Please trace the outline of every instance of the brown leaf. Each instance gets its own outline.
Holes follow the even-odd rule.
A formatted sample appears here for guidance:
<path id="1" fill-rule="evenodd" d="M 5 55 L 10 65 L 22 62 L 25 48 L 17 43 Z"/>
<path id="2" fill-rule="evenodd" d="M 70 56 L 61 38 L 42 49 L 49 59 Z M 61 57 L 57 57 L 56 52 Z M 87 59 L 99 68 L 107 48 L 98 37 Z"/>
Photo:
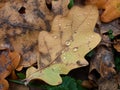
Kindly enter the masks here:
<path id="1" fill-rule="evenodd" d="M 96 87 L 98 86 L 91 80 L 84 80 L 81 85 L 84 87 L 88 88 L 89 89 Z"/>
<path id="2" fill-rule="evenodd" d="M 93 72 L 91 71 L 95 69 L 99 74 L 100 74 L 102 78 L 108 78 L 112 77 L 115 73 L 116 71 L 114 69 L 114 60 L 112 51 L 109 49 L 107 49 L 109 48 L 104 45 L 101 45 L 97 47 L 95 54 L 96 55 L 92 58 L 90 66 L 90 72 Z"/>
<path id="3" fill-rule="evenodd" d="M 0 85 L 2 85 L 0 88 L 0 89 L 5 90 L 7 90 L 9 85 L 8 86 L 8 82 L 4 79 L 11 74 L 17 67 L 20 61 L 20 55 L 19 54 L 15 52 L 11 52 L 7 50 L 2 50 L 4 51 L 0 51 L 0 83 L 3 83 L 1 84 Z"/>
<path id="4" fill-rule="evenodd" d="M 119 35 L 120 35 L 120 22 L 119 24 L 120 20 L 118 19 L 108 23 L 103 23 L 99 24 L 101 34 L 105 34 L 106 33 L 110 31 L 108 30 L 112 30 L 113 31 L 112 35 L 115 37 Z"/>
<path id="5" fill-rule="evenodd" d="M 4 78 L 0 78 L 0 90 L 8 90 L 9 86 L 8 81 L 5 79 Z"/>
<path id="6" fill-rule="evenodd" d="M 30 90 L 28 86 L 23 85 L 10 82 L 9 89 L 10 90 Z"/>
<path id="7" fill-rule="evenodd" d="M 68 5 L 70 1 L 68 0 L 59 0 L 55 1 L 57 0 L 52 0 L 52 8 L 54 13 L 57 14 L 66 15 L 68 12 Z"/>
<path id="8" fill-rule="evenodd" d="M 118 39 L 113 42 L 116 43 L 112 46 L 118 51 L 116 52 L 120 52 L 120 39 Z"/>
<path id="9" fill-rule="evenodd" d="M 18 36 L 12 38 L 11 36 L 10 41 L 10 42 L 12 45 L 12 46 L 16 52 L 20 53 L 22 56 L 22 61 L 20 65 L 21 66 L 26 67 L 30 66 L 35 63 L 38 58 L 39 60 L 39 56 L 37 44 L 37 40 L 39 32 L 40 31 L 31 31 L 25 34 L 22 34 Z"/>
<path id="10" fill-rule="evenodd" d="M 104 8 L 104 6 L 107 1 L 108 0 L 86 0 L 86 4 L 91 4 L 95 5 L 99 8 Z"/>
<path id="11" fill-rule="evenodd" d="M 101 20 L 104 22 L 109 22 L 115 19 L 120 17 L 120 0 L 87 0 L 87 3 L 96 5 L 99 9 L 100 8 L 104 9 L 104 11 L 101 16 Z M 111 14 L 111 12 L 112 12 L 112 13 Z"/>
<path id="12" fill-rule="evenodd" d="M 99 90 L 118 90 L 118 84 L 116 80 L 116 79 L 113 78 L 108 80 L 109 79 L 105 79 L 101 78 L 98 82 L 98 86 L 99 84 L 98 89 Z"/>
<path id="13" fill-rule="evenodd" d="M 35 0 L 27 1 L 16 0 L 14 1 L 10 1 L 6 2 L 4 7 L 1 8 L 0 13 L 0 18 L 1 18 L 0 20 L 3 22 L 5 22 L 13 26 L 22 27 L 33 29 L 41 29 L 41 28 L 45 30 L 46 28 L 47 30 L 51 27 L 50 26 L 48 22 L 53 19 L 52 13 L 50 13 L 46 6 L 45 0 L 41 0 L 33 1 Z M 23 12 L 25 13 L 20 13 Z M 33 5 L 34 4 L 36 5 Z M 15 8 L 12 8 L 13 7 Z M 12 12 L 9 12 L 10 11 Z"/>
<path id="14" fill-rule="evenodd" d="M 38 35 L 39 31 L 44 30 L 50 31 L 50 23 L 53 18 L 53 14 L 49 11 L 46 5 L 46 4 L 45 0 L 32 0 L 28 1 L 20 0 L 16 0 L 12 1 L 9 1 L 5 2 L 4 6 L 0 9 L 0 45 L 0 49 L 4 49 L 8 48 L 9 49 L 17 52 L 21 54 L 22 60 L 20 66 L 19 65 L 19 70 L 23 69 L 21 68 L 23 67 L 27 67 L 32 65 L 35 63 L 39 56 L 37 44 Z"/>

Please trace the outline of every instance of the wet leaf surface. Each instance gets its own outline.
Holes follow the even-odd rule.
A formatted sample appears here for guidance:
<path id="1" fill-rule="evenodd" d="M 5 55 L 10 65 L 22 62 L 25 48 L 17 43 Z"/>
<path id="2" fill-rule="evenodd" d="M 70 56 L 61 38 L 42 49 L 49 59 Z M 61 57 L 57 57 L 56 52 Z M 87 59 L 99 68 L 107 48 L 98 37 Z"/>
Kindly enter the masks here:
<path id="1" fill-rule="evenodd" d="M 62 81 L 60 76 L 58 75 L 61 74 L 66 74 L 72 69 L 85 66 L 89 64 L 88 63 L 84 58 L 85 54 L 86 54 L 96 46 L 100 41 L 101 40 L 99 35 L 96 33 L 93 30 L 98 17 L 98 12 L 96 8 L 92 6 L 87 6 L 83 8 L 75 7 L 72 8 L 69 13 L 66 17 L 62 16 L 56 16 L 52 24 L 52 29 L 50 33 L 45 31 L 40 32 L 39 37 L 39 45 L 40 57 L 40 61 L 38 61 L 38 69 L 32 67 L 27 70 L 26 84 L 27 83 L 34 79 L 40 79 L 51 85 L 57 85 L 61 83 Z M 87 13 L 85 12 L 87 9 Z M 78 16 L 79 14 L 79 18 Z M 91 20 L 92 18 L 92 22 Z M 54 77 L 54 81 L 53 79 Z"/>

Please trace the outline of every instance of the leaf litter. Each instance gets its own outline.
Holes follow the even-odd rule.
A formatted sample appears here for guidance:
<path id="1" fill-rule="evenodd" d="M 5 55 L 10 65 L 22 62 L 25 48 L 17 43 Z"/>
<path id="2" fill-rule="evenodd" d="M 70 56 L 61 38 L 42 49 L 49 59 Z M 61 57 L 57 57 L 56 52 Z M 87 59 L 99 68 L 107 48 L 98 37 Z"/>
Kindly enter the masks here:
<path id="1" fill-rule="evenodd" d="M 5 1 L 1 0 L 0 3 L 0 60 L 1 72 L 0 74 L 4 74 L 4 78 L 0 78 L 0 86 L 1 90 L 8 90 L 9 85 L 6 79 L 10 74 L 13 79 L 17 78 L 15 74 L 15 70 L 20 71 L 25 68 L 28 68 L 26 72 L 26 85 L 32 80 L 37 79 L 42 80 L 47 83 L 51 85 L 57 85 L 62 83 L 61 74 L 67 74 L 73 69 L 86 66 L 90 63 L 85 59 L 85 55 L 92 50 L 96 52 L 94 57 L 95 58 L 91 57 L 90 64 L 90 71 L 88 77 L 89 81 L 86 81 L 88 86 L 85 87 L 89 88 L 98 87 L 98 90 L 108 90 L 110 85 L 112 89 L 117 90 L 118 85 L 120 85 L 119 77 L 115 74 L 117 74 L 114 63 L 114 57 L 111 44 L 118 53 L 119 51 L 119 37 L 120 33 L 119 20 L 119 7 L 120 1 L 116 0 L 112 1 L 113 0 L 86 0 L 86 4 L 90 4 L 83 6 L 74 6 L 70 9 L 67 8 L 70 2 L 69 0 L 54 0 L 56 1 L 50 0 L 33 0 L 23 1 L 25 0 Z M 114 32 L 110 35 L 115 37 L 111 40 L 109 40 L 109 30 L 112 30 Z M 99 78 L 94 75 L 93 71 L 95 70 L 98 72 L 100 76 Z M 98 9 L 105 9 L 100 15 L 98 10 Z M 95 29 L 96 22 L 98 27 Z M 74 2 L 82 2 L 76 0 Z M 109 13 L 113 10 L 113 14 Z M 94 28 L 98 33 L 94 32 Z M 115 84 L 112 87 L 111 83 Z M 99 21 L 99 16 L 101 17 Z M 9 64 L 5 64 L 9 62 L 10 60 Z M 101 40 L 102 37 L 102 42 Z"/>

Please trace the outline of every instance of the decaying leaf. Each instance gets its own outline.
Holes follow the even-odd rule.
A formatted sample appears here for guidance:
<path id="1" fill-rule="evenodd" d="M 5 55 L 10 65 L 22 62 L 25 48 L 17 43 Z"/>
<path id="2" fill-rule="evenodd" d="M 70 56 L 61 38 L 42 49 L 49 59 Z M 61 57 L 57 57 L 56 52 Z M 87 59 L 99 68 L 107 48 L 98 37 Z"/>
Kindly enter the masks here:
<path id="1" fill-rule="evenodd" d="M 32 67 L 27 70 L 26 77 L 26 84 L 30 82 L 31 80 L 38 79 L 42 80 L 51 85 L 57 85 L 61 83 L 62 81 L 62 80 L 59 74 L 66 74 L 72 69 L 85 66 L 89 64 L 88 63 L 85 59 L 84 56 L 91 50 L 99 43 L 101 39 L 99 35 L 98 34 L 94 32 L 94 27 L 98 18 L 98 11 L 96 7 L 89 5 L 88 6 L 82 7 L 81 8 L 76 6 L 72 8 L 69 12 L 67 16 L 65 16 L 59 15 L 55 17 L 53 21 L 52 26 L 51 32 L 42 31 L 39 35 L 39 45 L 40 59 L 38 62 L 38 67 L 37 69 L 33 67 Z"/>
<path id="2" fill-rule="evenodd" d="M 87 0 L 87 3 L 91 4 L 90 3 L 95 5 L 99 7 L 97 8 L 100 8 L 105 9 L 101 16 L 101 21 L 105 22 L 109 22 L 115 19 L 120 17 L 120 0 Z M 111 12 L 112 12 L 112 13 L 111 14 Z"/>
<path id="3" fill-rule="evenodd" d="M 0 89 L 3 90 L 8 90 L 9 86 L 8 81 L 6 79 L 2 78 L 1 80 L 0 78 Z"/>
<path id="4" fill-rule="evenodd" d="M 1 6 L 0 11 L 0 45 L 0 49 L 4 49 L 8 48 L 13 51 L 15 51 L 21 54 L 22 58 L 22 59 L 19 70 L 23 67 L 28 67 L 34 64 L 39 57 L 38 48 L 38 39 L 39 31 L 44 30 L 50 31 L 50 22 L 52 21 L 53 17 L 53 15 L 49 10 L 46 5 L 46 4 L 45 0 L 26 0 L 28 1 L 22 0 L 15 0 L 13 1 L 11 0 L 3 3 L 5 4 Z"/>
<path id="5" fill-rule="evenodd" d="M 118 39 L 113 42 L 116 44 L 113 45 L 114 47 L 117 51 L 118 52 L 120 52 L 120 39 Z"/>
<path id="6" fill-rule="evenodd" d="M 119 35 L 120 35 L 120 22 L 119 24 L 120 20 L 118 19 L 116 20 L 115 20 L 109 23 L 102 23 L 99 25 L 100 29 L 100 33 L 103 34 L 108 33 L 111 29 L 112 31 L 112 35 L 115 37 Z"/>
<path id="7" fill-rule="evenodd" d="M 102 78 L 109 78 L 113 76 L 116 72 L 114 69 L 115 64 L 114 66 L 114 60 L 113 55 L 111 49 L 105 46 L 105 45 L 101 45 L 97 47 L 95 57 L 92 58 L 90 68 L 90 72 L 91 74 L 92 70 L 96 69 L 95 70 L 100 74 Z M 90 77 L 89 77 L 90 79 L 92 78 Z"/>
<path id="8" fill-rule="evenodd" d="M 116 80 L 116 79 L 113 78 L 108 80 L 109 79 L 103 79 L 103 78 L 99 80 L 98 83 L 99 87 L 98 85 L 98 90 L 118 90 L 118 84 Z"/>
<path id="9" fill-rule="evenodd" d="M 104 6 L 107 1 L 108 0 L 86 0 L 86 4 L 91 4 L 95 5 L 99 8 L 104 8 Z"/>
<path id="10" fill-rule="evenodd" d="M 9 85 L 6 79 L 5 78 L 9 75 L 18 67 L 20 60 L 20 55 L 19 54 L 15 52 L 12 52 L 4 50 L 2 51 L 0 51 L 0 89 L 3 90 L 8 90 Z"/>
<path id="11" fill-rule="evenodd" d="M 52 7 L 53 11 L 55 14 L 59 14 L 66 15 L 66 14 L 68 11 L 68 5 L 70 1 L 71 0 L 52 0 Z"/>

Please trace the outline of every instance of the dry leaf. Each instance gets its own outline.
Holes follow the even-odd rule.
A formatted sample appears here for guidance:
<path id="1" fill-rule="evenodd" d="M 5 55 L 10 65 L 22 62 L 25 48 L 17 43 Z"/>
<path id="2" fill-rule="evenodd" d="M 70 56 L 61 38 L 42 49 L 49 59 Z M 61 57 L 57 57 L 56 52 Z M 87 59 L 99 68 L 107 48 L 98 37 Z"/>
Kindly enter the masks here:
<path id="1" fill-rule="evenodd" d="M 11 26 L 22 27 L 33 29 L 35 30 L 36 29 L 45 29 L 43 30 L 47 29 L 48 30 L 50 28 L 49 21 L 52 20 L 53 16 L 47 8 L 45 1 L 46 0 L 41 0 L 33 1 L 35 0 L 27 1 L 16 0 L 14 1 L 9 1 L 5 3 L 4 7 L 1 8 L 0 13 L 0 18 L 1 22 L 5 22 L 11 25 Z M 12 12 L 9 12 L 10 11 Z"/>
<path id="2" fill-rule="evenodd" d="M 9 86 L 8 81 L 5 79 L 4 78 L 0 78 L 0 90 L 8 90 Z"/>
<path id="3" fill-rule="evenodd" d="M 62 81 L 62 80 L 59 74 L 66 74 L 72 69 L 85 66 L 89 64 L 88 63 L 85 59 L 84 56 L 91 50 L 99 43 L 101 38 L 100 37 L 97 33 L 94 32 L 94 27 L 98 18 L 98 11 L 96 7 L 92 6 L 86 6 L 83 8 L 82 8 L 75 6 L 70 11 L 66 17 L 60 15 L 56 16 L 52 24 L 52 28 L 51 32 L 42 31 L 39 35 L 39 45 L 40 57 L 40 61 L 38 61 L 38 69 L 37 69 L 33 67 L 29 68 L 26 73 L 26 84 L 30 82 L 30 81 L 34 79 L 38 79 L 42 80 L 51 85 L 57 85 L 61 83 Z"/>
<path id="4" fill-rule="evenodd" d="M 86 0 L 86 4 L 91 4 L 95 5 L 99 8 L 104 8 L 104 6 L 107 1 L 108 0 Z"/>
<path id="5" fill-rule="evenodd" d="M 107 80 L 109 79 L 105 79 L 101 78 L 98 82 L 99 87 L 98 85 L 98 90 L 118 90 L 118 86 L 117 82 L 114 78 Z"/>
<path id="6" fill-rule="evenodd" d="M 0 55 L 0 86 L 1 84 L 0 89 L 3 90 L 8 90 L 8 86 L 9 88 L 8 82 L 4 79 L 9 75 L 16 69 L 19 64 L 20 60 L 20 55 L 19 54 L 15 52 L 5 51 L 0 51 L 1 52 Z"/>
<path id="7" fill-rule="evenodd" d="M 19 67 L 19 71 L 20 69 L 21 71 L 22 67 L 28 67 L 34 64 L 39 57 L 38 48 L 38 40 L 37 42 L 39 31 L 44 30 L 45 30 L 49 31 L 51 27 L 50 24 L 53 18 L 53 15 L 49 10 L 46 5 L 46 4 L 45 0 L 32 0 L 28 1 L 22 0 L 15 0 L 13 1 L 9 1 L 5 2 L 3 6 L 0 9 L 0 45 L 0 51 L 1 49 L 5 49 L 7 48 L 13 51 L 15 51 L 21 54 L 22 58 L 22 61 Z"/>
<path id="8" fill-rule="evenodd" d="M 39 32 L 40 31 L 32 31 L 28 32 L 26 34 L 22 34 L 18 36 L 12 38 L 12 36 L 9 40 L 12 45 L 11 45 L 14 49 L 15 51 L 20 53 L 22 56 L 22 61 L 20 65 L 20 66 L 25 67 L 31 66 L 32 64 L 36 63 L 36 60 L 39 59 L 39 56 L 37 40 Z"/>
<path id="9" fill-rule="evenodd" d="M 101 21 L 105 22 L 109 22 L 115 19 L 120 17 L 120 0 L 87 0 L 87 3 L 91 4 L 90 3 L 95 5 L 99 8 L 105 9 L 104 10 L 104 11 L 101 16 Z M 112 13 L 111 14 L 111 12 L 112 12 Z"/>
<path id="10" fill-rule="evenodd" d="M 115 20 L 109 23 L 102 23 L 99 25 L 101 34 L 104 34 L 109 32 L 109 30 L 112 30 L 113 31 L 112 35 L 115 37 L 119 35 L 120 35 L 120 26 L 119 22 L 120 20 L 118 19 L 116 20 Z"/>
<path id="11" fill-rule="evenodd" d="M 112 46 L 118 51 L 116 52 L 120 52 L 120 39 L 118 39 L 113 42 L 116 43 Z"/>
<path id="12" fill-rule="evenodd" d="M 114 66 L 114 61 L 113 54 L 111 50 L 112 49 L 110 49 L 104 45 L 101 44 L 101 45 L 96 48 L 96 52 L 94 57 L 92 58 L 90 66 L 90 73 L 94 70 L 95 70 L 99 73 L 102 78 L 109 78 L 113 76 L 116 72 L 114 68 L 115 64 Z M 92 78 L 90 77 L 89 77 L 90 79 Z"/>
<path id="13" fill-rule="evenodd" d="M 59 0 L 55 1 L 57 0 L 52 0 L 52 9 L 55 14 L 59 14 L 66 15 L 68 11 L 68 5 L 70 1 L 71 0 Z"/>

